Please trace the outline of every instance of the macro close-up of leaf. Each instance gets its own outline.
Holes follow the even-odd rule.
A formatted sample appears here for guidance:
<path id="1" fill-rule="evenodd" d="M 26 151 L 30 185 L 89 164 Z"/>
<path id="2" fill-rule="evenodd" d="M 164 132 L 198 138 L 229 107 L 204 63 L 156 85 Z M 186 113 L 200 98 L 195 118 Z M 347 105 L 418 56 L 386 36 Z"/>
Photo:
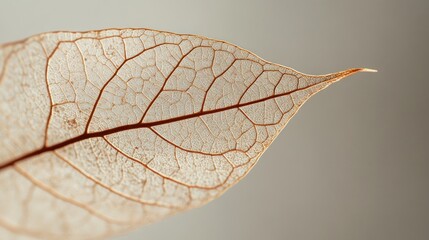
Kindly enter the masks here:
<path id="1" fill-rule="evenodd" d="M 90 239 L 110 236 L 163 219 L 168 216 L 201 206 L 218 197 L 246 175 L 284 127 L 308 98 L 336 81 L 358 72 L 374 70 L 358 68 L 325 75 L 307 75 L 287 67 L 265 61 L 249 51 L 225 42 L 194 35 L 178 34 L 146 29 L 110 29 L 90 32 L 56 32 L 37 35 L 21 41 L 0 46 L 0 204 L 0 239 Z"/>

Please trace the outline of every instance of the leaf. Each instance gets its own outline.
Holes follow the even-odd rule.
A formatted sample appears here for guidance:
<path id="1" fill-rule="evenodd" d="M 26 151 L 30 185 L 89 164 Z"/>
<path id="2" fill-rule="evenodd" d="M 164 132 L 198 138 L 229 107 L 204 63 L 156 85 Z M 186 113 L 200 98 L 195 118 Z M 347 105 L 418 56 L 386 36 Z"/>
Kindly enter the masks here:
<path id="1" fill-rule="evenodd" d="M 0 235 L 1 239 L 22 238 L 66 238 L 75 239 L 104 237 L 159 220 L 176 213 L 201 206 L 219 196 L 247 174 L 262 154 L 303 103 L 312 95 L 346 76 L 370 69 L 353 69 L 321 76 L 306 75 L 289 68 L 268 62 L 243 49 L 225 42 L 192 35 L 183 35 L 144 29 L 124 29 L 86 32 L 61 32 L 41 34 L 21 41 L 1 46 L 0 51 Z"/>

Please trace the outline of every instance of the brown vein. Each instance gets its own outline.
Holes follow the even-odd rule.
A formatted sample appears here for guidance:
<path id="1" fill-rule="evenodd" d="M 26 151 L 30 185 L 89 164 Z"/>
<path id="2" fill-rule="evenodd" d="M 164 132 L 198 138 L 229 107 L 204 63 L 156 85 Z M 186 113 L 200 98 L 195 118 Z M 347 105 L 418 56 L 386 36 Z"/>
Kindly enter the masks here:
<path id="1" fill-rule="evenodd" d="M 56 151 L 52 152 L 60 159 L 79 173 L 97 185 L 111 192 L 112 193 L 131 201 L 142 204 L 152 206 L 167 208 L 175 208 L 171 206 L 154 203 L 147 202 L 135 197 L 128 195 L 116 190 L 113 188 L 106 185 L 100 181 L 88 174 L 76 165 L 74 164 Z"/>
<path id="2" fill-rule="evenodd" d="M 103 137 L 104 140 L 114 149 L 122 155 L 127 158 L 140 165 L 141 165 L 150 171 L 164 179 L 175 183 L 188 188 L 204 189 L 207 190 L 215 189 L 221 186 L 222 184 L 217 185 L 213 187 L 203 187 L 195 185 L 190 185 L 177 180 L 173 178 L 160 173 L 156 171 L 152 168 L 148 166 L 149 165 L 142 162 L 142 161 L 135 158 L 125 153 L 115 146 L 105 138 Z"/>
<path id="3" fill-rule="evenodd" d="M 14 165 L 14 169 L 17 170 L 15 171 L 39 188 L 52 196 L 57 199 L 75 206 L 84 210 L 102 220 L 108 223 L 111 223 L 121 225 L 126 225 L 130 223 L 128 222 L 124 222 L 115 220 L 108 217 L 100 213 L 89 207 L 74 200 L 64 196 L 59 193 L 39 180 L 36 179 L 28 173 L 23 169 L 17 165 Z"/>
<path id="4" fill-rule="evenodd" d="M 7 221 L 0 218 L 0 227 L 2 227 L 8 231 L 15 234 L 28 236 L 31 237 L 41 239 L 56 239 L 59 237 L 57 236 L 51 235 L 44 232 L 35 231 L 16 226 L 13 225 L 8 222 Z"/>
<path id="5" fill-rule="evenodd" d="M 102 95 L 103 94 L 105 89 L 108 85 L 114 78 L 126 63 L 133 59 L 138 57 L 148 51 L 164 45 L 174 45 L 176 44 L 168 43 L 163 43 L 161 44 L 155 45 L 151 47 L 145 49 L 140 52 L 134 56 L 124 60 L 113 74 L 106 82 L 100 90 L 100 91 L 94 104 L 94 106 L 92 109 L 87 122 L 84 133 L 87 133 L 88 131 L 89 126 L 91 122 L 93 115 L 94 114 Z"/>
<path id="6" fill-rule="evenodd" d="M 199 151 L 187 149 L 183 147 L 179 146 L 171 141 L 167 139 L 160 134 L 154 129 L 150 127 L 149 128 L 150 130 L 160 138 L 167 143 L 173 146 L 174 147 L 179 149 L 185 152 L 198 154 L 208 156 L 222 156 L 227 153 L 235 151 L 245 153 L 245 151 L 238 149 L 230 149 L 224 152 L 218 153 L 206 153 Z"/>
<path id="7" fill-rule="evenodd" d="M 179 67 L 182 61 L 191 53 L 196 49 L 199 48 L 204 48 L 200 46 L 198 47 L 193 47 L 189 52 L 182 56 L 172 70 L 165 79 L 163 84 L 162 86 L 151 102 L 149 104 L 141 118 L 139 122 L 143 122 L 144 118 L 151 108 L 151 107 L 163 91 L 167 83 L 170 78 Z M 157 70 L 162 73 L 159 69 Z"/>
<path id="8" fill-rule="evenodd" d="M 226 107 L 190 114 L 172 118 L 168 119 L 151 122 L 145 122 L 127 125 L 122 126 L 97 132 L 87 133 L 47 147 L 43 147 L 39 149 L 23 155 L 17 158 L 5 162 L 0 165 L 0 170 L 10 167 L 19 162 L 40 154 L 58 149 L 63 147 L 83 140 L 97 137 L 101 137 L 115 133 L 127 130 L 151 127 L 166 124 L 183 120 L 216 113 L 236 108 L 238 108 L 258 103 L 284 96 L 292 94 L 296 92 L 306 90 L 318 84 L 310 85 L 302 88 L 298 88 L 294 90 L 280 94 L 272 95 L 267 97 L 244 103 L 240 103 Z M 333 82 L 357 72 L 362 71 L 362 69 L 353 69 L 345 71 L 341 74 L 336 74 L 331 78 L 324 81 L 326 82 Z"/>

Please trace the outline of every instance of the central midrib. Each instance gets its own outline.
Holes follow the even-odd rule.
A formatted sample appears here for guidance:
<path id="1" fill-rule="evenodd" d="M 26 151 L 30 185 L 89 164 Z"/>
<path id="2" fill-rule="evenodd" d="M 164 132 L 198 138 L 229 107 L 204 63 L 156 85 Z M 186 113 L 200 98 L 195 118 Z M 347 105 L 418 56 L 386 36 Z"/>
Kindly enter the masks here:
<path id="1" fill-rule="evenodd" d="M 292 93 L 310 88 L 315 85 L 311 85 L 302 88 L 298 88 L 294 90 L 280 94 L 270 96 L 256 100 L 240 104 L 233 105 L 221 108 L 190 114 L 168 119 L 153 122 L 145 123 L 139 123 L 128 125 L 118 127 L 98 132 L 90 133 L 86 133 L 81 135 L 59 143 L 53 145 L 48 147 L 44 147 L 7 162 L 0 165 L 0 170 L 10 167 L 19 162 L 23 161 L 27 159 L 47 152 L 53 151 L 77 142 L 93 138 L 100 137 L 123 131 L 141 128 L 146 128 L 170 123 L 193 118 L 216 113 L 246 106 L 254 104 L 276 98 L 292 94 Z"/>

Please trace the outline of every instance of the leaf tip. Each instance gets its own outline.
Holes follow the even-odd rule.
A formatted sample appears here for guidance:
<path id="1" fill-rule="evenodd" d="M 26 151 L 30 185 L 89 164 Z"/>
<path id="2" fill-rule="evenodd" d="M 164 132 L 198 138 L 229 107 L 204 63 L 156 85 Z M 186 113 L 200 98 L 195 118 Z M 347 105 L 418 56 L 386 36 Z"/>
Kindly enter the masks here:
<path id="1" fill-rule="evenodd" d="M 363 72 L 370 72 L 375 73 L 379 71 L 375 69 L 373 69 L 365 68 L 361 68 L 360 71 Z"/>

